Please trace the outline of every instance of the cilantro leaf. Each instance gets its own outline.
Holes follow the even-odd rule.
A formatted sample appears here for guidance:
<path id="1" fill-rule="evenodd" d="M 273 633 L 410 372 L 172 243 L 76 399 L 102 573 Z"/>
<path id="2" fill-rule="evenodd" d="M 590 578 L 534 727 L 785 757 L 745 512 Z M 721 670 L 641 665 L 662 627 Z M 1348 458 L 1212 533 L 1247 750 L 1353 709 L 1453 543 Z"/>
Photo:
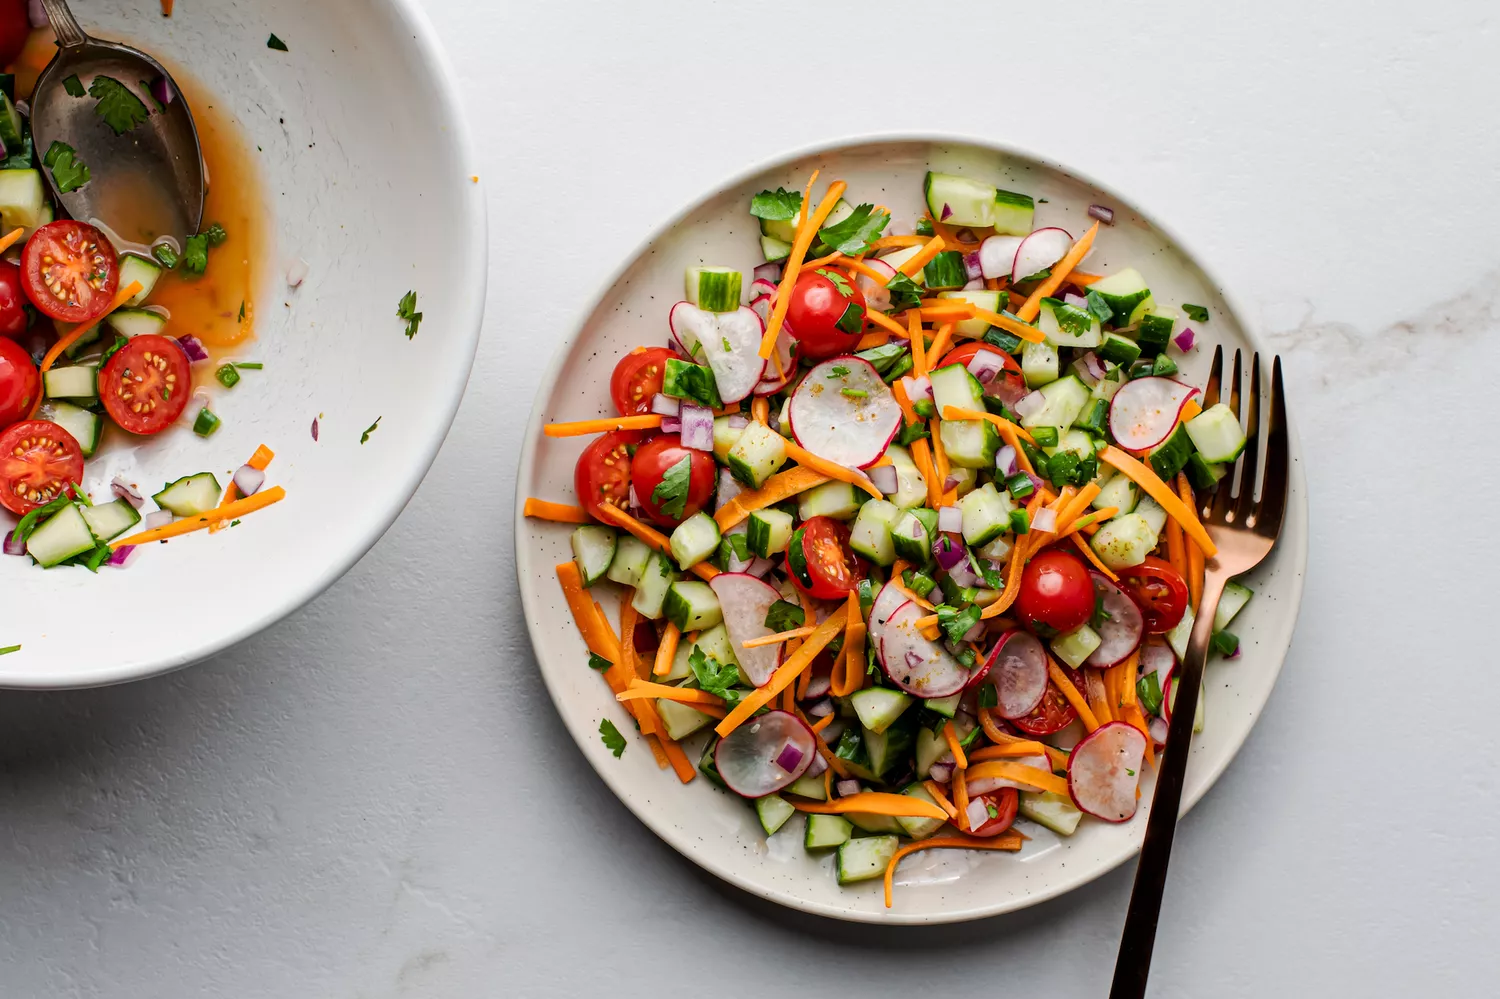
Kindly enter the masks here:
<path id="1" fill-rule="evenodd" d="M 802 202 L 801 192 L 787 190 L 779 187 L 776 191 L 763 191 L 753 196 L 750 208 L 750 214 L 755 217 L 772 221 L 780 221 L 793 219 L 799 214 Z"/>
<path id="2" fill-rule="evenodd" d="M 599 732 L 606 748 L 612 753 L 615 758 L 619 758 L 625 749 L 627 744 L 625 739 L 614 724 L 609 719 L 602 719 L 599 728 Z"/>
<path id="3" fill-rule="evenodd" d="M 738 668 L 733 664 L 723 664 L 713 657 L 706 655 L 696 644 L 690 652 L 688 663 L 701 689 L 722 698 L 727 702 L 733 703 L 738 700 L 739 694 L 732 689 L 738 684 Z"/>
<path id="4" fill-rule="evenodd" d="M 683 515 L 689 487 L 691 467 L 691 457 L 685 456 L 667 470 L 652 492 L 652 501 L 665 516 L 675 520 Z"/>
<path id="5" fill-rule="evenodd" d="M 417 299 L 415 292 L 410 290 L 399 300 L 397 314 L 399 319 L 405 320 L 407 324 L 405 334 L 408 339 L 414 338 L 424 315 L 416 310 Z"/>
<path id="6" fill-rule="evenodd" d="M 64 89 L 70 95 L 74 97 L 84 97 L 86 92 L 78 76 L 74 74 L 66 78 L 63 82 Z"/>
<path id="7" fill-rule="evenodd" d="M 830 369 L 830 373 L 826 376 L 827 378 L 844 377 L 850 374 L 850 369 L 842 365 L 835 365 Z"/>
<path id="8" fill-rule="evenodd" d="M 888 311 L 897 312 L 905 310 L 918 305 L 921 299 L 921 293 L 913 279 L 899 272 L 887 282 L 886 288 L 890 295 L 891 307 Z"/>
<path id="9" fill-rule="evenodd" d="M 784 600 L 777 600 L 770 606 L 764 621 L 764 626 L 774 633 L 779 633 L 801 627 L 805 620 L 805 613 L 803 608 L 797 604 Z"/>
<path id="10" fill-rule="evenodd" d="M 1198 322 L 1205 322 L 1209 321 L 1210 315 L 1208 309 L 1202 305 L 1183 304 L 1182 308 L 1189 318 Z"/>
<path id="11" fill-rule="evenodd" d="M 902 446 L 908 446 L 917 440 L 930 438 L 930 432 L 926 423 L 920 421 L 902 428 L 898 435 L 897 442 Z"/>
<path id="12" fill-rule="evenodd" d="M 53 178 L 60 193 L 69 193 L 88 183 L 90 179 L 89 167 L 76 158 L 75 150 L 67 144 L 59 141 L 53 141 L 43 160 L 44 165 L 51 169 Z"/>
<path id="13" fill-rule="evenodd" d="M 237 321 L 243 322 L 246 314 L 246 304 L 243 298 L 238 311 L 238 317 Z"/>
<path id="14" fill-rule="evenodd" d="M 958 643 L 981 619 L 982 609 L 977 605 L 972 604 L 961 610 L 946 604 L 941 604 L 936 609 L 939 620 L 939 625 L 948 641 Z"/>
<path id="15" fill-rule="evenodd" d="M 94 78 L 89 87 L 88 93 L 98 101 L 95 111 L 118 136 L 143 124 L 149 117 L 149 111 L 143 101 L 119 81 L 111 77 L 101 75 Z"/>
<path id="16" fill-rule="evenodd" d="M 853 297 L 853 290 L 848 281 L 843 274 L 820 267 L 815 273 L 827 278 L 835 287 L 843 298 L 849 298 Z"/>
<path id="17" fill-rule="evenodd" d="M 609 660 L 594 653 L 590 652 L 588 659 L 588 664 L 590 668 L 601 672 L 610 669 L 613 665 Z"/>
<path id="18" fill-rule="evenodd" d="M 742 533 L 737 534 L 726 534 L 721 537 L 720 554 L 722 561 L 727 565 L 732 558 L 741 562 L 748 562 L 751 558 L 748 546 L 747 534 Z"/>
<path id="19" fill-rule="evenodd" d="M 360 443 L 363 444 L 367 442 L 371 435 L 377 428 L 382 417 L 377 417 L 377 419 L 367 428 L 361 433 Z"/>
<path id="20" fill-rule="evenodd" d="M 821 241 L 836 251 L 851 255 L 862 254 L 868 251 L 870 243 L 879 238 L 890 220 L 890 213 L 876 210 L 872 204 L 861 204 L 847 217 L 835 225 L 823 227 L 818 234 Z"/>
<path id="21" fill-rule="evenodd" d="M 1109 322 L 1113 316 L 1113 309 L 1097 291 L 1089 290 L 1086 295 L 1087 311 L 1091 313 L 1101 322 Z"/>
<path id="22" fill-rule="evenodd" d="M 993 683 L 984 683 L 979 688 L 977 696 L 977 703 L 980 708 L 993 708 L 998 706 L 998 693 Z"/>
<path id="23" fill-rule="evenodd" d="M 284 41 L 279 38 L 273 33 L 270 33 L 267 43 L 267 48 L 278 51 L 287 52 L 288 48 Z"/>
<path id="24" fill-rule="evenodd" d="M 207 263 L 208 239 L 206 235 L 199 234 L 187 238 L 185 242 L 181 262 L 184 269 L 194 274 L 201 275 L 205 272 Z"/>

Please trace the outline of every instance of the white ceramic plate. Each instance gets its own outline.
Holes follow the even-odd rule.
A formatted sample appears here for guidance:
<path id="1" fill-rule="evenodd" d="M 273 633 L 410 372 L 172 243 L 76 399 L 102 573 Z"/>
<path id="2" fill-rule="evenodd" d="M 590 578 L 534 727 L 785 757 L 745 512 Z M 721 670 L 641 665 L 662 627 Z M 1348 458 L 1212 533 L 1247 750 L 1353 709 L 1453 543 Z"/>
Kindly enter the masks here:
<path id="1" fill-rule="evenodd" d="M 438 450 L 465 387 L 479 332 L 485 282 L 485 211 L 476 162 L 450 72 L 424 17 L 411 0 L 193 0 L 164 20 L 156 0 L 77 8 L 85 31 L 132 42 L 191 74 L 239 122 L 264 184 L 271 258 L 263 268 L 254 357 L 267 366 L 213 400 L 224 426 L 206 442 L 181 426 L 133 449 L 116 445 L 90 464 L 85 486 L 100 497 L 117 470 L 146 486 L 207 469 L 225 478 L 263 441 L 277 453 L 267 481 L 285 486 L 288 499 L 215 536 L 201 533 L 138 551 L 129 567 L 91 574 L 81 569 L 40 570 L 22 558 L 0 558 L 0 594 L 7 609 L 0 645 L 22 644 L 21 652 L 0 657 L 0 686 L 57 687 L 111 683 L 163 672 L 200 660 L 269 625 L 327 587 L 377 540 L 408 501 Z M 410 341 L 396 316 L 397 300 L 411 288 L 426 319 Z M 299 289 L 288 288 L 287 267 L 301 256 L 309 273 Z M 288 53 L 266 48 L 271 32 L 286 41 Z M 363 446 L 360 433 L 379 417 L 379 428 Z M 320 439 L 314 443 L 309 426 L 321 412 Z"/>
<path id="2" fill-rule="evenodd" d="M 700 866 L 766 899 L 825 916 L 859 921 L 905 923 L 965 920 L 1021 908 L 1070 890 L 1113 868 L 1138 851 L 1147 819 L 1144 806 L 1130 823 L 1113 825 L 1086 818 L 1074 836 L 1065 839 L 1024 820 L 1019 826 L 1033 838 L 1018 855 L 931 850 L 904 861 L 898 871 L 894 909 L 885 910 L 879 880 L 849 887 L 836 885 L 830 857 L 812 858 L 801 847 L 803 820 L 796 816 L 768 841 L 747 803 L 699 779 L 685 785 L 657 767 L 639 739 L 617 760 L 603 746 L 597 729 L 603 717 L 630 733 L 628 717 L 586 662 L 586 652 L 555 581 L 553 565 L 570 557 L 569 528 L 524 520 L 520 500 L 528 495 L 573 503 L 572 466 L 587 440 L 549 440 L 539 433 L 542 422 L 613 415 L 607 381 L 618 356 L 636 345 L 666 343 L 668 306 L 682 297 L 684 267 L 702 263 L 750 269 L 761 260 L 748 204 L 754 192 L 780 185 L 801 190 L 812 168 L 822 170 L 819 188 L 836 177 L 847 180 L 849 200 L 883 203 L 894 211 L 894 230 L 907 232 L 922 209 L 922 178 L 928 168 L 971 175 L 1037 197 L 1036 225 L 1059 225 L 1078 235 L 1088 224 L 1087 207 L 1098 202 L 1115 208 L 1115 225 L 1102 230 L 1086 269 L 1106 273 L 1130 265 L 1143 272 L 1159 303 L 1204 303 L 1213 313 L 1209 324 L 1192 323 L 1205 337 L 1183 363 L 1187 379 L 1202 384 L 1215 344 L 1256 348 L 1225 293 L 1175 239 L 1117 195 L 1060 167 L 980 142 L 939 138 L 895 138 L 854 142 L 797 154 L 730 180 L 654 233 L 604 289 L 555 359 L 539 390 L 520 464 L 516 528 L 519 580 L 527 619 L 544 679 L 567 728 L 606 783 L 659 836 Z M 1233 758 L 1269 695 L 1292 635 L 1306 562 L 1307 530 L 1304 478 L 1294 449 L 1291 505 L 1278 550 L 1247 580 L 1258 594 L 1235 624 L 1245 652 L 1237 661 L 1211 663 L 1206 683 L 1206 729 L 1193 743 L 1183 809 L 1197 802 Z M 613 615 L 617 604 L 610 584 L 602 584 L 597 595 Z M 701 748 L 703 735 L 688 742 L 689 751 Z"/>

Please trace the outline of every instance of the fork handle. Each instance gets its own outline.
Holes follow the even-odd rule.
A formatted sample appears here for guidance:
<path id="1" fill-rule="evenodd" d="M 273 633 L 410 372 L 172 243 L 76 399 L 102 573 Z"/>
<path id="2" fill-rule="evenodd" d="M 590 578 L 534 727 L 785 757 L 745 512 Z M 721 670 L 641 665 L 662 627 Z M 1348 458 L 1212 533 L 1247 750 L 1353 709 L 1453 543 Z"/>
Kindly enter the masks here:
<path id="1" fill-rule="evenodd" d="M 1213 619 L 1228 576 L 1215 571 L 1217 567 L 1211 560 L 1206 571 L 1204 588 L 1185 656 L 1164 752 L 1159 761 L 1155 788 L 1110 992 L 1110 999 L 1144 999 L 1156 932 L 1179 810 L 1193 725 L 1212 629 Z"/>

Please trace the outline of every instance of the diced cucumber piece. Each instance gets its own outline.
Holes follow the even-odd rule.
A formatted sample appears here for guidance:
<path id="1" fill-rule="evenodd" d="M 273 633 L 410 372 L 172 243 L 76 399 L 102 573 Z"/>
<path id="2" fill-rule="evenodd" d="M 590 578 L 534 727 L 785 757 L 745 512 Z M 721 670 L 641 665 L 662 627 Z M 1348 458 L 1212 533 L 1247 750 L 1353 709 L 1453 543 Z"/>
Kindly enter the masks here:
<path id="1" fill-rule="evenodd" d="M 876 780 L 878 775 L 870 768 L 870 761 L 862 731 L 858 726 L 851 726 L 846 729 L 839 739 L 835 750 L 835 754 L 854 778 L 865 780 Z"/>
<path id="2" fill-rule="evenodd" d="M 114 502 L 81 508 L 81 514 L 91 533 L 100 541 L 107 542 L 121 535 L 142 520 L 140 515 L 130 503 L 123 499 L 118 499 Z"/>
<path id="3" fill-rule="evenodd" d="M 7 231 L 20 227 L 30 232 L 44 224 L 43 215 L 46 202 L 43 180 L 37 169 L 8 169 L 0 171 L 0 226 Z M 13 148 L 10 143 L 6 140 L 6 147 Z M 0 114 L 1 121 L 6 115 Z"/>
<path id="4" fill-rule="evenodd" d="M 1102 341 L 1096 350 L 1097 355 L 1104 361 L 1127 367 L 1141 356 L 1141 347 L 1133 341 L 1116 333 L 1103 333 Z"/>
<path id="5" fill-rule="evenodd" d="M 687 268 L 685 278 L 687 300 L 693 305 L 711 313 L 724 313 L 736 311 L 740 306 L 743 277 L 740 271 L 731 268 L 698 266 Z"/>
<path id="6" fill-rule="evenodd" d="M 717 597 L 707 583 L 696 580 L 678 580 L 669 587 L 663 603 L 662 613 L 683 632 L 701 630 L 720 623 L 722 619 L 721 608 Z"/>
<path id="7" fill-rule="evenodd" d="M 1083 814 L 1068 797 L 1049 792 L 1023 792 L 1019 795 L 1019 814 L 1063 836 L 1071 836 L 1078 826 Z"/>
<path id="8" fill-rule="evenodd" d="M 794 243 L 798 219 L 798 215 L 794 214 L 792 218 L 779 220 L 759 219 L 760 230 L 761 234 L 789 244 Z"/>
<path id="9" fill-rule="evenodd" d="M 868 687 L 854 693 L 849 699 L 862 725 L 868 730 L 877 734 L 885 732 L 915 701 L 912 696 L 896 689 L 881 687 Z"/>
<path id="10" fill-rule="evenodd" d="M 126 302 L 127 306 L 133 307 L 143 305 L 163 272 L 163 268 L 154 261 L 130 254 L 124 254 L 119 259 L 119 287 L 124 288 L 133 282 L 140 282 L 142 290 Z"/>
<path id="11" fill-rule="evenodd" d="M 963 254 L 957 251 L 943 251 L 936 254 L 923 268 L 925 283 L 929 289 L 961 289 L 968 280 Z"/>
<path id="12" fill-rule="evenodd" d="M 679 741 L 693 734 L 714 720 L 711 716 L 704 713 L 689 705 L 663 698 L 656 701 L 656 708 L 669 738 L 675 741 Z"/>
<path id="13" fill-rule="evenodd" d="M 1195 612 L 1190 604 L 1183 616 L 1175 627 L 1166 633 L 1165 637 L 1180 663 L 1185 657 L 1187 644 L 1190 638 L 1195 616 Z"/>
<path id="14" fill-rule="evenodd" d="M 855 828 L 868 833 L 901 835 L 905 832 L 895 817 L 871 813 L 851 812 L 845 814 Z"/>
<path id="15" fill-rule="evenodd" d="M 1090 397 L 1089 388 L 1073 374 L 1045 384 L 1039 389 L 1047 405 L 1028 417 L 1022 418 L 1021 425 L 1029 429 L 1035 427 L 1056 427 L 1061 430 L 1070 427 L 1082 412 Z"/>
<path id="16" fill-rule="evenodd" d="M 1143 518 L 1150 528 L 1153 534 L 1159 537 L 1165 526 L 1168 516 L 1164 508 L 1154 499 L 1148 495 L 1144 495 L 1138 502 L 1133 512 Z"/>
<path id="17" fill-rule="evenodd" d="M 796 809 L 777 794 L 770 794 L 755 800 L 755 809 L 762 828 L 768 836 L 776 833 L 795 813 Z"/>
<path id="18" fill-rule="evenodd" d="M 617 535 L 613 528 L 597 525 L 583 525 L 573 531 L 570 539 L 575 563 L 581 575 L 586 588 L 603 579 L 611 565 L 616 553 Z"/>
<path id="19" fill-rule="evenodd" d="M 147 334 L 160 334 L 167 322 L 166 318 L 157 313 L 141 309 L 126 309 L 122 308 L 109 313 L 103 321 L 121 335 L 132 337 Z"/>
<path id="20" fill-rule="evenodd" d="M 981 420 L 942 420 L 939 429 L 940 439 L 951 466 L 972 469 L 992 469 L 1001 443 L 1000 435 L 994 424 Z"/>
<path id="21" fill-rule="evenodd" d="M 717 552 L 721 538 L 717 522 L 706 513 L 700 511 L 679 524 L 673 531 L 669 540 L 670 553 L 683 572 Z"/>
<path id="22" fill-rule="evenodd" d="M 1002 292 L 979 289 L 940 292 L 938 297 L 944 299 L 954 299 L 968 302 L 980 309 L 998 313 L 1003 311 L 1001 303 Z M 977 318 L 955 322 L 954 334 L 977 337 L 982 337 L 990 328 L 988 320 Z"/>
<path id="23" fill-rule="evenodd" d="M 1221 480 L 1229 472 L 1229 466 L 1225 464 L 1207 462 L 1200 453 L 1195 452 L 1189 458 L 1184 470 L 1192 487 L 1197 490 L 1212 490 L 1217 488 Z"/>
<path id="24" fill-rule="evenodd" d="M 40 413 L 41 418 L 55 423 L 72 434 L 79 444 L 81 453 L 85 458 L 92 456 L 98 447 L 102 431 L 103 421 L 100 415 L 64 401 L 51 401 L 43 404 Z"/>
<path id="25" fill-rule="evenodd" d="M 736 427 L 730 425 L 731 416 L 717 416 L 714 421 L 714 453 L 718 460 L 727 465 L 729 453 L 745 432 L 748 426 Z"/>
<path id="26" fill-rule="evenodd" d="M 44 568 L 53 566 L 74 556 L 94 548 L 98 544 L 75 503 L 64 506 L 36 528 L 27 541 L 26 551 Z"/>
<path id="27" fill-rule="evenodd" d="M 70 360 L 76 358 L 92 345 L 97 343 L 101 336 L 101 324 L 95 324 L 92 328 L 87 330 L 65 348 L 64 353 Z M 72 324 L 65 324 L 53 319 L 53 324 L 59 336 L 65 335 L 71 328 Z"/>
<path id="28" fill-rule="evenodd" d="M 933 220 L 956 226 L 994 227 L 997 234 L 1025 236 L 1031 232 L 1034 218 L 1034 202 L 1031 196 L 997 189 L 993 186 L 964 177 L 929 171 L 924 182 L 924 194 Z"/>
<path id="29" fill-rule="evenodd" d="M 984 386 L 961 364 L 950 364 L 931 371 L 930 380 L 937 414 L 940 418 L 948 408 L 952 408 L 984 413 Z"/>
<path id="30" fill-rule="evenodd" d="M 1144 312 L 1139 318 L 1139 325 L 1136 332 L 1136 341 L 1140 347 L 1142 356 L 1148 358 L 1154 357 L 1165 351 L 1173 332 L 1177 316 L 1173 312 L 1151 309 Z"/>
<path id="31" fill-rule="evenodd" d="M 886 452 L 896 470 L 898 486 L 896 492 L 885 497 L 888 501 L 903 509 L 908 509 L 922 505 L 926 500 L 926 487 L 925 478 L 917 468 L 907 449 L 897 444 L 890 444 Z"/>
<path id="32" fill-rule="evenodd" d="M 9 150 L 20 151 L 25 142 L 23 119 L 10 94 L 0 90 L 0 141 Z M 7 89 L 11 89 L 8 83 Z"/>
<path id="33" fill-rule="evenodd" d="M 747 520 L 747 543 L 750 551 L 759 557 L 768 558 L 786 550 L 793 530 L 793 518 L 791 514 L 782 510 L 771 508 L 751 512 Z"/>
<path id="34" fill-rule="evenodd" d="M 1081 461 L 1095 455 L 1095 439 L 1088 434 L 1080 430 L 1071 428 L 1060 431 L 1057 445 L 1042 448 L 1043 452 L 1050 456 L 1063 452 L 1069 452 L 1076 455 Z"/>
<path id="35" fill-rule="evenodd" d="M 632 602 L 634 609 L 643 616 L 653 620 L 660 619 L 663 615 L 663 605 L 669 589 L 677 577 L 670 560 L 662 553 L 652 552 L 649 562 L 639 579 Z"/>
<path id="36" fill-rule="evenodd" d="M 1101 644 L 1101 637 L 1086 623 L 1072 631 L 1058 635 L 1051 640 L 1051 648 L 1055 654 L 1072 668 L 1078 669 L 1083 663 Z"/>
<path id="37" fill-rule="evenodd" d="M 653 553 L 651 548 L 632 535 L 625 534 L 617 537 L 614 556 L 606 573 L 608 579 L 625 586 L 636 587 L 648 564 Z"/>
<path id="38" fill-rule="evenodd" d="M 1125 383 L 1126 379 L 1125 369 L 1116 367 L 1108 370 L 1105 376 L 1096 383 L 1091 391 L 1091 398 L 1102 401 L 1107 404 L 1111 402 L 1115 395 Z"/>
<path id="39" fill-rule="evenodd" d="M 924 839 L 933 834 L 945 824 L 945 820 L 916 816 L 901 816 L 896 819 L 906 836 L 916 840 Z M 937 801 L 919 780 L 908 785 L 901 793 L 904 795 L 920 799 L 936 806 Z"/>
<path id="40" fill-rule="evenodd" d="M 997 189 L 995 194 L 992 224 L 996 234 L 1002 235 L 1023 236 L 1027 235 L 1033 230 L 1034 216 L 1034 199 L 1029 195 Z"/>
<path id="41" fill-rule="evenodd" d="M 966 495 L 960 503 L 962 518 L 962 531 L 965 541 L 972 546 L 986 545 L 1010 529 L 1010 513 L 1015 507 L 1007 493 L 998 492 L 992 483 L 986 483 Z"/>
<path id="42" fill-rule="evenodd" d="M 975 467 L 968 467 L 955 464 L 951 464 L 948 481 L 957 498 L 961 499 L 977 486 L 979 469 Z M 990 462 L 993 464 L 993 454 Z M 993 424 L 984 424 L 993 427 Z"/>
<path id="43" fill-rule="evenodd" d="M 861 495 L 852 484 L 834 480 L 802 492 L 798 498 L 798 515 L 800 520 L 805 521 L 816 516 L 825 516 L 841 520 L 851 519 L 856 515 L 861 504 Z"/>
<path id="44" fill-rule="evenodd" d="M 1070 305 L 1059 299 L 1042 298 L 1037 326 L 1047 338 L 1048 343 L 1055 347 L 1091 348 L 1098 346 L 1103 342 L 1099 319 L 1087 310 Z"/>
<path id="45" fill-rule="evenodd" d="M 1157 532 L 1136 512 L 1115 517 L 1105 523 L 1093 537 L 1090 543 L 1096 553 L 1105 564 L 1113 569 L 1120 569 L 1141 564 L 1157 544 Z"/>
<path id="46" fill-rule="evenodd" d="M 963 691 L 941 698 L 928 698 L 923 701 L 923 705 L 926 709 L 950 719 L 955 717 L 963 695 Z"/>
<path id="47" fill-rule="evenodd" d="M 51 368 L 43 376 L 44 395 L 50 399 L 97 399 L 97 367 L 92 365 L 74 365 L 58 368 Z"/>
<path id="48" fill-rule="evenodd" d="M 1136 305 L 1127 318 L 1126 326 L 1138 326 L 1145 316 L 1158 311 L 1153 297 L 1148 295 L 1145 299 Z M 1175 313 L 1172 314 L 1175 322 Z"/>
<path id="49" fill-rule="evenodd" d="M 879 733 L 861 725 L 861 733 L 869 763 L 870 771 L 878 778 L 887 772 L 899 761 L 905 759 L 911 750 L 914 726 L 905 723 L 892 725 Z"/>
<path id="50" fill-rule="evenodd" d="M 988 543 L 975 549 L 979 556 L 997 561 L 1004 561 L 1010 553 L 1013 546 L 1012 540 L 1003 535 L 994 539 Z"/>
<path id="51" fill-rule="evenodd" d="M 1027 341 L 1022 348 L 1021 365 L 1024 381 L 1029 388 L 1037 388 L 1056 380 L 1060 373 L 1060 362 L 1056 348 L 1044 341 L 1039 343 Z"/>
<path id="52" fill-rule="evenodd" d="M 1253 591 L 1239 583 L 1231 581 L 1227 583 L 1215 613 L 1213 631 L 1223 631 L 1249 601 L 1253 595 Z"/>
<path id="53" fill-rule="evenodd" d="M 883 263 L 898 271 L 910 259 L 922 251 L 922 246 L 914 246 L 893 251 L 879 258 Z M 924 285 L 924 270 L 918 270 L 911 280 L 920 287 Z"/>
<path id="54" fill-rule="evenodd" d="M 792 248 L 792 242 L 783 240 L 767 235 L 761 235 L 760 240 L 763 256 L 766 262 L 778 262 L 788 258 Z"/>
<path id="55" fill-rule="evenodd" d="M 1155 473 L 1164 481 L 1170 482 L 1185 466 L 1193 453 L 1193 443 L 1184 424 L 1178 424 L 1168 438 L 1148 453 L 1148 462 Z"/>
<path id="56" fill-rule="evenodd" d="M 1192 443 L 1207 462 L 1222 463 L 1234 461 L 1242 452 L 1247 439 L 1236 413 L 1222 402 L 1210 407 L 1183 425 Z"/>
<path id="57" fill-rule="evenodd" d="M 710 367 L 671 358 L 665 362 L 663 380 L 662 394 L 672 397 L 692 401 L 716 410 L 722 406 L 713 372 Z"/>
<path id="58" fill-rule="evenodd" d="M 1128 268 L 1100 279 L 1089 286 L 1089 291 L 1100 296 L 1112 311 L 1113 324 L 1117 326 L 1126 325 L 1136 307 L 1150 296 L 1150 292 L 1142 277 L 1135 268 Z"/>
<path id="59" fill-rule="evenodd" d="M 737 440 L 728 451 L 725 462 L 736 479 L 748 486 L 757 489 L 786 462 L 786 440 L 763 424 L 751 421 L 740 433 Z"/>
<path id="60" fill-rule="evenodd" d="M 922 506 L 904 512 L 893 528 L 891 534 L 894 550 L 899 557 L 920 567 L 926 565 L 931 559 L 932 535 L 936 528 L 938 513 Z"/>
<path id="61" fill-rule="evenodd" d="M 840 846 L 850 841 L 852 834 L 852 824 L 840 815 L 808 814 L 804 838 L 804 847 L 809 850 L 826 849 Z"/>
<path id="62" fill-rule="evenodd" d="M 784 793 L 812 800 L 822 801 L 827 799 L 824 778 L 820 775 L 815 777 L 805 774 L 784 789 Z"/>
<path id="63" fill-rule="evenodd" d="M 940 726 L 938 730 L 919 728 L 915 737 L 915 752 L 916 774 L 919 779 L 924 779 L 929 775 L 930 767 L 950 751 Z"/>
<path id="64" fill-rule="evenodd" d="M 895 835 L 880 835 L 850 839 L 838 847 L 836 860 L 837 882 L 842 885 L 882 877 L 887 866 L 899 847 L 899 838 Z"/>
<path id="65" fill-rule="evenodd" d="M 849 544 L 852 549 L 879 566 L 891 566 L 895 561 L 896 553 L 892 537 L 893 528 L 902 515 L 900 508 L 888 501 L 872 499 L 865 502 L 860 508 L 851 531 Z"/>
<path id="66" fill-rule="evenodd" d="M 210 471 L 182 477 L 164 486 L 163 490 L 153 495 L 153 500 L 162 508 L 178 516 L 193 516 L 210 510 L 218 505 L 222 491 L 214 475 Z"/>
<path id="67" fill-rule="evenodd" d="M 693 644 L 705 653 L 723 664 L 739 664 L 726 628 L 722 622 L 700 632 L 697 642 Z"/>
<path id="68" fill-rule="evenodd" d="M 1092 503 L 1095 509 L 1114 507 L 1118 508 L 1118 516 L 1133 512 L 1139 499 L 1140 493 L 1139 489 L 1129 477 L 1122 474 L 1115 474 L 1106 481 Z"/>

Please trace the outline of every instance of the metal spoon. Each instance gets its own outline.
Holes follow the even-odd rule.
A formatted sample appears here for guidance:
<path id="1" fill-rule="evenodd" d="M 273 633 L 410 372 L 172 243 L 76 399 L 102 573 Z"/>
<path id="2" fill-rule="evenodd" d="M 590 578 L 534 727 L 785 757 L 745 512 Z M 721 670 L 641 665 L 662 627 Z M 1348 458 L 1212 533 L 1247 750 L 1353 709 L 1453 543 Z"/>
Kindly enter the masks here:
<path id="1" fill-rule="evenodd" d="M 148 244 L 163 236 L 173 237 L 180 244 L 198 232 L 202 219 L 206 179 L 197 130 L 188 105 L 165 68 L 147 54 L 122 44 L 94 39 L 85 34 L 63 0 L 41 0 L 57 37 L 59 51 L 40 75 L 31 102 L 31 130 L 39 159 L 56 140 L 67 144 L 90 170 L 90 181 L 67 193 L 60 192 L 50 170 L 42 170 L 57 199 L 73 219 L 100 219 L 123 238 Z M 95 111 L 99 101 L 89 94 L 79 98 L 68 93 L 64 82 L 75 76 L 86 91 L 97 77 L 110 77 L 132 92 L 151 112 L 148 119 L 120 135 Z M 165 79 L 173 98 L 162 108 L 149 91 L 158 76 Z"/>

